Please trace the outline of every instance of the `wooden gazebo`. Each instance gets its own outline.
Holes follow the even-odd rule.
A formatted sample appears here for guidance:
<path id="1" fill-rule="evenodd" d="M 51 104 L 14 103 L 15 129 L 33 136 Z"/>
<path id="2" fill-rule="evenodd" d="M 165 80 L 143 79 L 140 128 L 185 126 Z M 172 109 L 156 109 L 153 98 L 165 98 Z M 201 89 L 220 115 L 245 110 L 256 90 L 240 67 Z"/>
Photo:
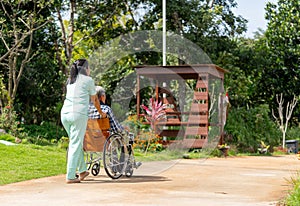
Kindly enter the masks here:
<path id="1" fill-rule="evenodd" d="M 163 102 L 166 106 L 166 119 L 159 121 L 155 124 L 155 132 L 164 138 L 164 144 L 177 143 L 182 147 L 197 148 L 202 148 L 204 144 L 209 143 L 209 134 L 212 133 L 215 142 L 216 137 L 220 143 L 222 143 L 223 125 L 223 113 L 224 81 L 224 75 L 226 71 L 218 66 L 213 64 L 200 64 L 198 65 L 159 66 L 136 66 L 137 80 L 137 114 L 139 117 L 142 112 L 140 106 L 142 102 L 141 95 L 141 91 L 147 86 L 152 87 L 155 98 Z M 170 85 L 175 82 L 180 81 L 176 83 L 177 91 L 175 92 Z M 192 91 L 189 96 L 187 90 Z"/>

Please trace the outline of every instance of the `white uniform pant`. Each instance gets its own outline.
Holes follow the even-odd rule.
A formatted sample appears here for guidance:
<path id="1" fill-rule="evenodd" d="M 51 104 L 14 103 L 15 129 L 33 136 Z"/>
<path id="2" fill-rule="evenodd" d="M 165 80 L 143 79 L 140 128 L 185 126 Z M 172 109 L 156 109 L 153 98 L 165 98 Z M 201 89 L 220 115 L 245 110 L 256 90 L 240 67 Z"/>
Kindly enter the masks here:
<path id="1" fill-rule="evenodd" d="M 66 179 L 75 179 L 76 177 L 76 171 L 78 170 L 79 174 L 87 170 L 86 165 L 84 160 L 83 143 L 84 137 L 86 130 L 88 118 L 88 116 L 77 113 L 63 113 L 65 114 L 61 114 L 61 120 L 64 127 L 69 137 L 68 157 L 67 166 L 67 172 Z"/>

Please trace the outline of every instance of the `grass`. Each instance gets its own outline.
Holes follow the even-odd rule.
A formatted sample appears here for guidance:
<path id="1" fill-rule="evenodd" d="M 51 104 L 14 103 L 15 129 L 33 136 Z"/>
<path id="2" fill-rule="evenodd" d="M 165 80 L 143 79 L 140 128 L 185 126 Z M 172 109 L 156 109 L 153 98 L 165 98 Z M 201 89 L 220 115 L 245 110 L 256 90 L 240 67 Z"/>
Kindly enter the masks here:
<path id="1" fill-rule="evenodd" d="M 287 197 L 285 201 L 285 205 L 288 206 L 298 206 L 300 202 L 300 182 L 299 178 L 296 184 L 295 184 L 293 189 L 289 195 Z"/>
<path id="2" fill-rule="evenodd" d="M 144 151 L 136 150 L 134 152 L 135 159 L 138 161 L 144 161 L 142 162 L 151 161 L 163 161 L 179 159 L 185 158 L 186 159 L 195 159 L 206 158 L 214 156 L 223 156 L 215 149 L 206 149 L 201 150 L 199 149 L 195 149 L 190 151 L 187 149 L 165 149 L 165 150 L 158 152 L 149 152 L 145 153 Z"/>
<path id="3" fill-rule="evenodd" d="M 278 206 L 298 206 L 300 202 L 300 172 L 299 170 L 296 174 L 286 181 L 292 186 L 292 188 L 289 192 L 289 193 L 283 200 L 279 202 Z"/>
<path id="4" fill-rule="evenodd" d="M 65 174 L 66 170 L 66 151 L 57 147 L 43 146 L 32 145 L 28 144 L 28 145 L 23 144 L 12 146 L 7 146 L 0 143 L 0 155 L 1 159 L 0 164 L 0 185 L 23 181 L 38 178 L 56 175 L 61 174 Z"/>
<path id="5" fill-rule="evenodd" d="M 142 162 L 151 161 L 164 161 L 178 159 L 182 158 L 183 157 L 182 153 L 183 155 L 182 151 L 170 150 L 164 150 L 160 152 L 154 152 L 156 153 L 150 152 L 146 152 L 148 153 L 142 152 L 144 151 L 135 150 L 134 154 L 136 162 L 137 161 L 144 161 Z"/>

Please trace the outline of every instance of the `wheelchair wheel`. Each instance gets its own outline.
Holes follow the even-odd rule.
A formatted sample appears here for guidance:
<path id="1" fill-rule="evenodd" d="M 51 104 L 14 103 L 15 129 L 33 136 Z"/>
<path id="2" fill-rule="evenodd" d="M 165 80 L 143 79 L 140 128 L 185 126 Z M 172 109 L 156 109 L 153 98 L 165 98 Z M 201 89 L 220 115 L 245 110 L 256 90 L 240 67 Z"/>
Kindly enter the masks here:
<path id="1" fill-rule="evenodd" d="M 97 176 L 99 174 L 100 170 L 100 161 L 99 163 L 97 162 L 95 163 L 94 163 L 91 169 L 91 174 L 92 172 L 93 176 Z"/>
<path id="2" fill-rule="evenodd" d="M 107 175 L 113 179 L 117 179 L 121 177 L 125 170 L 125 165 L 126 167 L 125 160 L 125 154 L 126 146 L 123 141 L 123 137 L 119 134 L 111 134 L 107 139 L 104 146 L 103 157 L 103 164 Z"/>

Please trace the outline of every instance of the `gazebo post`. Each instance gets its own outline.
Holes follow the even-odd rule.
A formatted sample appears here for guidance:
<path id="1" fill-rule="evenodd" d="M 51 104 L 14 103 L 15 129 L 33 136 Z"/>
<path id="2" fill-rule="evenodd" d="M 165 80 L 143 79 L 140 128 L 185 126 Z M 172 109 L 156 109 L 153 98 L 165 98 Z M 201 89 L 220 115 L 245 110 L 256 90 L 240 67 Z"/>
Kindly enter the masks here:
<path id="1" fill-rule="evenodd" d="M 159 82 L 160 81 L 156 80 L 155 91 L 155 97 L 157 101 L 159 97 Z"/>
<path id="2" fill-rule="evenodd" d="M 140 120 L 140 75 L 137 75 L 137 119 Z"/>

